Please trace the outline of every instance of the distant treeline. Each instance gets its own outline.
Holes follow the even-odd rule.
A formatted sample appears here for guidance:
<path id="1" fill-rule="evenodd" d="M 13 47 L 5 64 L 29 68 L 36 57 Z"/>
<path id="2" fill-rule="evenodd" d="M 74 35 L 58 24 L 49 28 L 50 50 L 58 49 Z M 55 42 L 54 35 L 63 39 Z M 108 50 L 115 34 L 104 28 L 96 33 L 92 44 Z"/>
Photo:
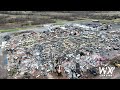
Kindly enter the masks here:
<path id="1" fill-rule="evenodd" d="M 70 21 L 75 21 L 73 20 L 77 19 L 77 17 L 67 16 L 51 16 L 51 19 L 58 19 Z"/>
<path id="2" fill-rule="evenodd" d="M 18 15 L 25 15 L 30 14 L 34 14 L 34 11 L 0 11 L 1 14 L 5 14 Z"/>
<path id="3" fill-rule="evenodd" d="M 120 18 L 120 16 L 118 15 L 112 15 L 114 16 L 106 15 L 90 15 L 87 17 L 94 19 L 103 19 L 110 20 Z"/>
<path id="4" fill-rule="evenodd" d="M 29 17 L 21 17 L 11 18 L 7 18 L 10 16 L 0 16 L 0 25 L 3 25 L 9 23 L 17 23 L 15 24 L 20 23 L 22 24 L 20 25 L 25 25 L 29 24 L 34 25 L 42 24 L 51 23 L 55 23 L 55 21 L 51 19 L 43 18 L 31 17 L 27 16 Z M 30 21 L 32 22 L 29 22 Z"/>

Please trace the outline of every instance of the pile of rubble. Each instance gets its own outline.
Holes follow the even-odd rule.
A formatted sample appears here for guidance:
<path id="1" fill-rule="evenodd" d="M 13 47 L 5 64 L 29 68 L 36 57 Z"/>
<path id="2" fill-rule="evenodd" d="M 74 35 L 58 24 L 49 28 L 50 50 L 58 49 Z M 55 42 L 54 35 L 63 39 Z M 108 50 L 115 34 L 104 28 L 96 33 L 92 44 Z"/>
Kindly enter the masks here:
<path id="1" fill-rule="evenodd" d="M 7 52 L 8 64 L 7 69 L 9 72 L 9 76 L 16 78 L 22 77 L 24 76 L 26 72 L 36 77 L 42 76 L 47 77 L 48 74 L 56 71 L 56 67 L 59 70 L 61 66 L 63 68 L 63 72 L 66 74 L 67 78 L 79 78 L 81 77 L 83 72 L 85 72 L 89 69 L 100 66 L 100 65 L 104 65 L 104 61 L 108 60 L 108 58 L 104 55 L 110 51 L 115 50 L 119 50 L 120 43 L 119 34 L 115 33 L 116 34 L 111 34 L 111 29 L 106 31 L 97 30 L 97 28 L 95 29 L 91 29 L 87 27 L 87 26 L 83 28 L 78 24 L 73 24 L 73 25 L 53 26 L 46 31 L 40 32 L 31 31 L 22 33 L 15 33 L 10 36 L 12 37 L 6 37 L 9 38 L 9 39 L 5 45 L 5 49 Z"/>

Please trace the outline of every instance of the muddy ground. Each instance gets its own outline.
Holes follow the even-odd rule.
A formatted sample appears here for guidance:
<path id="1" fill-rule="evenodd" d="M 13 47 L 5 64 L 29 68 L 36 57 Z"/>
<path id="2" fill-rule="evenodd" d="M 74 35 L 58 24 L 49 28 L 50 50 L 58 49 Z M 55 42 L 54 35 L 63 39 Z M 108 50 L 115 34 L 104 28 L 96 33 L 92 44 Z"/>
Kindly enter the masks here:
<path id="1" fill-rule="evenodd" d="M 0 55 L 0 79 L 6 79 L 7 77 L 7 72 L 6 65 L 4 65 L 3 56 L 4 55 Z"/>

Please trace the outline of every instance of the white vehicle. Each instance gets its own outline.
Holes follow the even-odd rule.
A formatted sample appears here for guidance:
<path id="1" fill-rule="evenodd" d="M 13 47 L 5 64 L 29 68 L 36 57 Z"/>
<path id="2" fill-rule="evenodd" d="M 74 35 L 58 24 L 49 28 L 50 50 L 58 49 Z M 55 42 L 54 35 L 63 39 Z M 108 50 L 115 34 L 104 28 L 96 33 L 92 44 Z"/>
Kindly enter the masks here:
<path id="1" fill-rule="evenodd" d="M 92 20 L 92 22 L 99 22 L 99 20 Z"/>

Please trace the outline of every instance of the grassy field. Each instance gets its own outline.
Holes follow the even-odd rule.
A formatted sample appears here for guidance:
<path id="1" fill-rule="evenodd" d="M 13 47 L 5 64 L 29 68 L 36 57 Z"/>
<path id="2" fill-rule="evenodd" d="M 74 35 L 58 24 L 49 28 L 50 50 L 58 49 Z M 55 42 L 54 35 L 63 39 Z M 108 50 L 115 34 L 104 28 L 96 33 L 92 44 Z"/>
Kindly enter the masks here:
<path id="1" fill-rule="evenodd" d="M 28 29 L 26 28 L 15 28 L 13 29 L 1 29 L 0 31 L 1 33 L 8 32 L 13 32 L 23 30 Z"/>
<path id="2" fill-rule="evenodd" d="M 75 23 L 86 22 L 94 20 L 95 19 L 90 19 L 86 18 L 86 20 L 84 17 L 84 20 L 80 20 L 70 21 L 57 19 L 56 18 L 55 23 L 52 24 L 58 25 L 62 25 L 68 22 Z M 22 27 L 21 28 L 17 28 L 9 29 L 0 29 L 1 34 L 2 33 L 7 32 L 13 32 L 21 30 L 28 28 L 26 27 L 27 28 Z M 113 22 L 118 22 L 116 23 L 120 22 L 120 19 L 115 19 L 117 20 L 98 20 L 102 23 L 106 23 Z M 30 25 L 28 27 L 30 28 L 31 27 L 35 27 L 39 25 Z"/>
<path id="3" fill-rule="evenodd" d="M 99 12 L 101 11 L 96 12 L 90 11 L 65 11 L 57 12 L 59 11 L 53 12 L 41 12 L 33 11 L 27 12 L 13 11 L 15 12 L 11 11 L 0 11 L 0 32 L 4 33 L 5 32 L 12 32 L 24 29 L 26 27 L 32 27 L 37 25 L 41 25 L 49 23 L 52 23 L 62 25 L 65 23 L 70 22 L 84 22 L 91 21 L 95 19 L 99 20 L 102 23 L 106 23 L 113 22 L 120 23 L 120 12 L 118 11 L 114 12 L 110 11 L 112 12 L 106 11 L 107 12 L 103 11 Z"/>

